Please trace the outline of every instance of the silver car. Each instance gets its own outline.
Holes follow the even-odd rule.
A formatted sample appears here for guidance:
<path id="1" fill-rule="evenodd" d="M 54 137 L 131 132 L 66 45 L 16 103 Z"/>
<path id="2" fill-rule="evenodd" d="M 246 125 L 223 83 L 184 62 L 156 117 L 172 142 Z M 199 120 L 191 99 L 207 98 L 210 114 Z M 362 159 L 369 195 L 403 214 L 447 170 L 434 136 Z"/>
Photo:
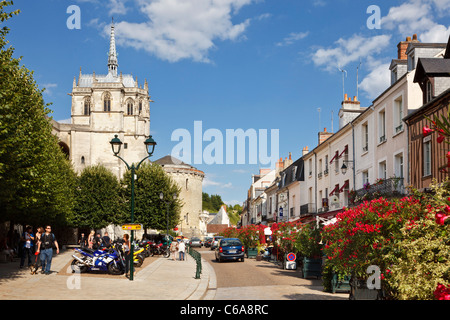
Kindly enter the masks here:
<path id="1" fill-rule="evenodd" d="M 189 242 L 189 246 L 192 247 L 202 247 L 202 242 L 199 238 L 195 237 L 192 237 Z"/>
<path id="2" fill-rule="evenodd" d="M 222 236 L 214 236 L 211 243 L 211 248 L 209 249 L 214 250 L 218 245 L 219 240 L 225 238 Z"/>

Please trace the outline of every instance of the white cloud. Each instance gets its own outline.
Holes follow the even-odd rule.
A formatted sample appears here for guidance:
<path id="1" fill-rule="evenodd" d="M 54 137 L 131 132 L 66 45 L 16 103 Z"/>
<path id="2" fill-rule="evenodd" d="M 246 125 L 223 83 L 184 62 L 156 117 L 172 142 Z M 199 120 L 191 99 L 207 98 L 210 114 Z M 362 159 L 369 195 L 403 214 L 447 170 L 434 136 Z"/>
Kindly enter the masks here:
<path id="1" fill-rule="evenodd" d="M 297 41 L 305 38 L 309 35 L 309 31 L 305 32 L 303 32 L 295 33 L 293 32 L 289 34 L 289 36 L 284 38 L 283 41 L 277 43 L 276 45 L 279 46 L 287 46 L 292 44 Z"/>
<path id="2" fill-rule="evenodd" d="M 371 66 L 369 74 L 367 75 L 359 85 L 359 88 L 365 92 L 366 96 L 370 99 L 374 99 L 378 96 L 385 90 L 389 87 L 390 83 L 390 71 L 389 69 L 390 63 L 375 63 L 375 65 Z"/>
<path id="3" fill-rule="evenodd" d="M 221 40 L 230 40 L 234 41 L 242 39 L 245 31 L 250 23 L 250 19 L 237 23 L 232 23 L 232 18 L 243 6 L 251 4 L 254 0 L 199 0 L 195 1 L 175 0 L 138 0 L 140 12 L 148 18 L 148 22 L 140 23 L 135 23 L 123 21 L 116 24 L 116 35 L 118 44 L 144 50 L 164 60 L 174 62 L 184 59 L 191 59 L 198 62 L 209 62 L 208 52 L 216 46 L 214 41 Z M 109 32 L 109 28 L 105 26 L 105 32 Z"/>
<path id="4" fill-rule="evenodd" d="M 382 35 L 366 38 L 356 34 L 347 39 L 341 38 L 335 42 L 335 47 L 329 48 L 320 48 L 313 54 L 312 59 L 316 66 L 323 67 L 328 71 L 338 70 L 338 66 L 343 67 L 352 62 L 358 61 L 362 58 L 370 57 L 383 51 L 388 47 L 391 37 L 390 35 Z"/>
<path id="5" fill-rule="evenodd" d="M 232 188 L 232 186 L 233 186 L 231 182 L 227 183 L 224 183 L 212 180 L 207 176 L 208 177 L 205 177 L 202 183 L 202 186 L 205 187 L 213 186 L 223 188 Z"/>
<path id="6" fill-rule="evenodd" d="M 42 84 L 42 87 L 45 88 L 44 94 L 49 95 L 47 96 L 51 96 L 53 94 L 53 90 L 55 87 L 56 89 L 58 85 L 54 83 L 45 83 L 47 84 Z"/>

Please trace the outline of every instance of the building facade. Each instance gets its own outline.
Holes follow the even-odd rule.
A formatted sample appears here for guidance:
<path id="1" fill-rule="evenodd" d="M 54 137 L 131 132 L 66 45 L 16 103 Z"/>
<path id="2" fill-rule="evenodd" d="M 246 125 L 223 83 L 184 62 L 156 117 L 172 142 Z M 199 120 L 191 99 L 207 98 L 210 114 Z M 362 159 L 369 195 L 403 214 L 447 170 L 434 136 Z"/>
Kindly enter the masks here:
<path id="1" fill-rule="evenodd" d="M 204 172 L 199 170 L 169 155 L 155 161 L 154 163 L 161 165 L 164 170 L 180 188 L 181 192 L 178 196 L 183 205 L 181 209 L 179 226 L 177 226 L 179 233 L 188 238 L 193 236 L 202 237 L 206 235 L 206 222 L 202 210 L 202 183 L 205 175 Z"/>
<path id="2" fill-rule="evenodd" d="M 143 86 L 138 84 L 138 80 L 129 74 L 118 73 L 118 62 L 115 41 L 115 26 L 111 24 L 110 47 L 107 64 L 108 73 L 101 75 L 94 72 L 90 74 L 83 74 L 80 67 L 79 79 L 74 78 L 71 95 L 71 124 L 64 124 L 53 121 L 53 132 L 60 138 L 60 144 L 69 156 L 76 172 L 80 172 L 87 166 L 102 164 L 113 172 L 118 178 L 122 176 L 126 169 L 125 164 L 119 159 L 113 156 L 110 143 L 116 134 L 124 144 L 119 155 L 129 163 L 136 163 L 147 156 L 147 151 L 144 142 L 150 133 L 150 99 L 147 79 Z"/>

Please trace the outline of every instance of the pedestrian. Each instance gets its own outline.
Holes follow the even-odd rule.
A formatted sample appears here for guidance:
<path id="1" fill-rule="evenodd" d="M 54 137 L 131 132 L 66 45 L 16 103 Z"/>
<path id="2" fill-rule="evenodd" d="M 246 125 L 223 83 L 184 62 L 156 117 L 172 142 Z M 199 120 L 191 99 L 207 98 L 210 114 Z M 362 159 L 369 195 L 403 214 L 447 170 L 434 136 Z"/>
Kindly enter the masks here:
<path id="1" fill-rule="evenodd" d="M 179 246 L 178 244 L 179 256 L 179 260 L 183 260 L 184 262 L 185 258 L 185 247 L 186 249 L 185 243 L 184 241 L 180 241 Z"/>
<path id="2" fill-rule="evenodd" d="M 36 270 L 39 266 L 40 262 L 40 255 L 37 251 L 38 246 L 42 235 L 44 232 L 44 228 L 42 227 L 38 227 L 35 236 L 35 241 L 36 255 L 35 259 L 36 263 Z"/>
<path id="3" fill-rule="evenodd" d="M 33 243 L 35 238 L 32 232 L 32 229 L 29 225 L 23 233 L 21 238 L 22 244 L 23 242 L 22 253 L 20 263 L 20 268 L 23 268 L 26 257 L 28 260 L 28 268 L 32 263 L 32 255 L 34 254 L 33 249 Z"/>
<path id="4" fill-rule="evenodd" d="M 96 250 L 100 249 L 102 243 L 102 239 L 100 233 L 97 233 L 95 237 L 94 236 L 93 245 L 93 249 Z"/>
<path id="5" fill-rule="evenodd" d="M 51 226 L 47 225 L 45 229 L 45 233 L 41 235 L 41 239 L 38 243 L 38 248 L 37 253 L 40 253 L 41 263 L 42 270 L 41 273 L 45 273 L 46 275 L 50 274 L 51 265 L 53 254 L 53 248 L 56 248 L 56 254 L 59 254 L 59 246 L 54 235 L 51 231 Z"/>
<path id="6" fill-rule="evenodd" d="M 84 233 L 81 233 L 81 237 L 79 241 L 78 242 L 79 246 L 84 249 L 85 248 L 87 247 L 88 240 Z"/>
<path id="7" fill-rule="evenodd" d="M 172 255 L 173 259 L 173 261 L 176 261 L 176 253 L 178 246 L 178 242 L 176 241 L 172 241 L 170 247 L 170 251 Z"/>
<path id="8" fill-rule="evenodd" d="M 101 240 L 102 242 L 102 246 L 106 248 L 110 248 L 111 244 L 111 240 L 107 231 L 106 233 L 105 231 L 104 235 Z"/>
<path id="9" fill-rule="evenodd" d="M 96 231 L 92 230 L 89 235 L 88 238 L 88 247 L 89 249 L 93 249 L 94 240 L 95 236 L 95 232 Z"/>
<path id="10" fill-rule="evenodd" d="M 123 250 L 125 258 L 125 275 L 128 276 L 128 274 L 130 263 L 130 246 L 129 236 L 128 234 L 124 234 L 123 237 Z"/>

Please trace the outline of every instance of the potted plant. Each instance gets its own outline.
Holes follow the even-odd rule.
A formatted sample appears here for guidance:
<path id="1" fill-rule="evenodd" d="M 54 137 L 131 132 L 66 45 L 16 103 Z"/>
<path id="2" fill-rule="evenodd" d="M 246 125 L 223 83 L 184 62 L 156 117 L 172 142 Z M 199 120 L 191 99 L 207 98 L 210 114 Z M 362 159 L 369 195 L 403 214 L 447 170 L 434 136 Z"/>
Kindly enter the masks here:
<path id="1" fill-rule="evenodd" d="M 304 278 L 312 276 L 319 278 L 322 274 L 322 249 L 321 240 L 320 225 L 319 227 L 314 223 L 309 223 L 309 224 L 302 226 L 301 230 L 298 232 L 295 244 L 295 247 L 299 255 L 303 257 L 303 261 L 302 268 Z"/>
<path id="2" fill-rule="evenodd" d="M 256 246 L 258 239 L 258 228 L 254 225 L 249 225 L 241 229 L 238 236 L 245 248 L 247 253 L 247 258 L 255 258 L 258 252 Z"/>
<path id="3" fill-rule="evenodd" d="M 376 290 L 371 289 L 368 285 L 377 275 L 368 271 L 370 267 L 376 266 L 380 272 L 389 268 L 391 261 L 385 258 L 386 253 L 394 250 L 393 244 L 401 237 L 401 229 L 406 221 L 410 221 L 423 211 L 420 200 L 412 196 L 390 201 L 382 198 L 363 203 L 358 206 L 337 214 L 337 222 L 324 227 L 322 232 L 323 240 L 326 244 L 324 248 L 324 253 L 336 273 L 342 275 L 352 275 L 349 283 L 351 287 L 350 298 L 355 299 L 378 299 L 383 296 L 382 287 L 377 287 Z"/>

